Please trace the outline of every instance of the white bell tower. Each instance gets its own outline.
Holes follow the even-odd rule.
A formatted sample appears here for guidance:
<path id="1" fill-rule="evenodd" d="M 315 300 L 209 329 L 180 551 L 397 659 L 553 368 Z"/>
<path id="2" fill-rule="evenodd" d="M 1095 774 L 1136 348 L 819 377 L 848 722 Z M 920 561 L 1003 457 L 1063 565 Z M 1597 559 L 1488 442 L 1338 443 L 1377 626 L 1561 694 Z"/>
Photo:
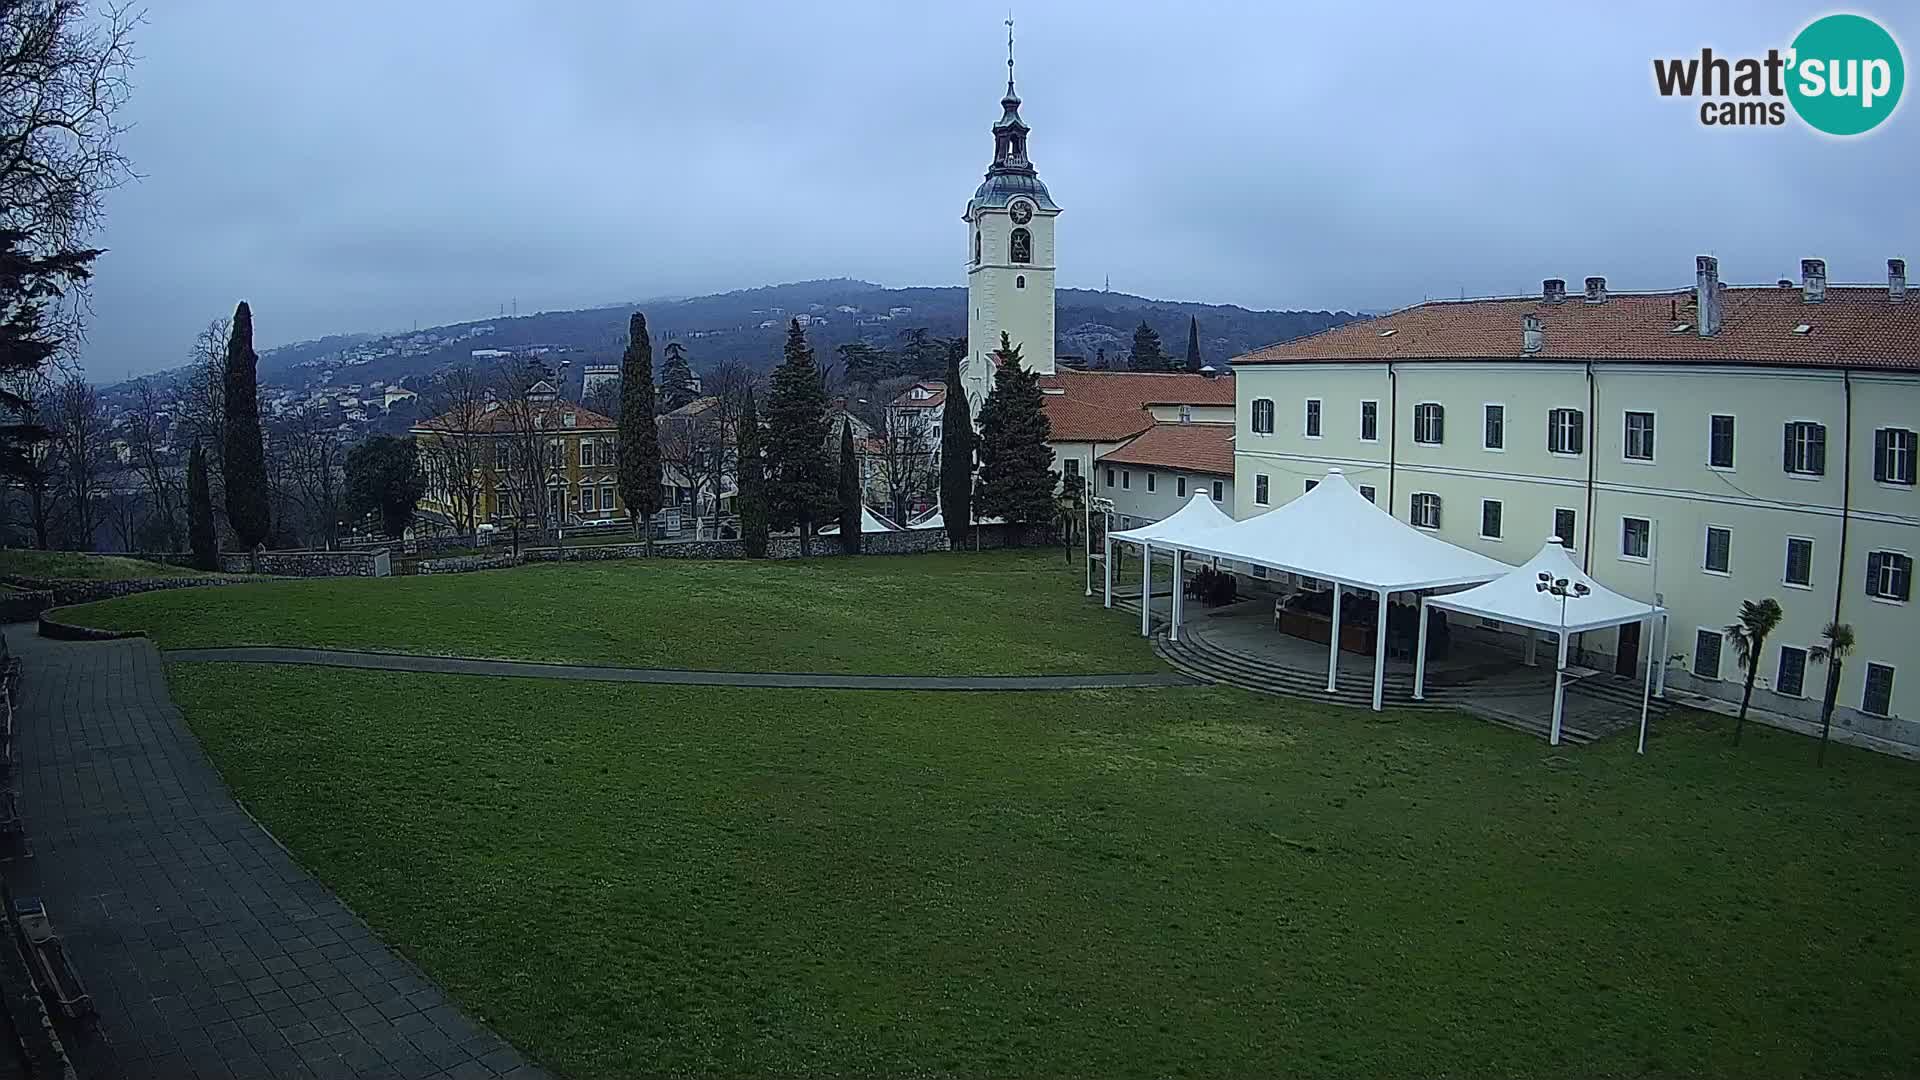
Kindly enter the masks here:
<path id="1" fill-rule="evenodd" d="M 1055 371 L 1055 265 L 1054 220 L 1060 212 L 1027 156 L 1028 127 L 1019 114 L 1020 100 L 1014 89 L 1013 22 L 1008 19 L 1008 84 L 1002 103 L 1003 115 L 992 129 L 995 139 L 995 158 L 962 216 L 968 227 L 968 361 L 963 374 L 970 402 L 976 413 L 992 384 L 993 352 L 999 348 L 1002 331 L 1021 349 L 1022 367 L 1047 375 Z"/>

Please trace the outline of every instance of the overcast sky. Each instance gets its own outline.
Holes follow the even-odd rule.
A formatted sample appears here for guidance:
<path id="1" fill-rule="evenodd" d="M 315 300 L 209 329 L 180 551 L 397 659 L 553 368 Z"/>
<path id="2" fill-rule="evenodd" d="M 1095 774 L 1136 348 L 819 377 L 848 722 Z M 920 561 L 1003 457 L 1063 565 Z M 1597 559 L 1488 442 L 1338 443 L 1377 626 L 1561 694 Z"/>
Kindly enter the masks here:
<path id="1" fill-rule="evenodd" d="M 962 284 L 967 238 L 958 217 L 988 161 L 1005 71 L 1003 4 L 418 0 L 298 4 L 163 0 L 141 30 L 129 150 L 144 178 L 111 195 L 85 365 L 98 381 L 180 363 L 198 327 L 250 299 L 261 348 L 336 332 L 394 330 L 491 316 L 516 297 L 522 313 L 844 275 L 892 285 Z M 1018 76 L 1036 167 L 1065 211 L 1058 225 L 1059 284 L 1172 298 L 1275 308 L 1388 308 L 1433 297 L 1531 291 L 1542 277 L 1605 274 L 1617 289 L 1690 284 L 1694 253 L 1715 252 L 1733 282 L 1796 276 L 1800 256 L 1825 256 L 1835 280 L 1882 280 L 1888 255 L 1920 260 L 1920 111 L 1910 100 L 1874 134 L 1843 142 L 1791 122 L 1784 128 L 1704 129 L 1694 104 L 1656 97 L 1653 56 L 1764 54 L 1828 8 L 1809 4 L 1148 4 L 1046 2 L 1017 10 Z M 1915 62 L 1920 16 L 1909 4 L 1855 7 L 1889 27 Z"/>

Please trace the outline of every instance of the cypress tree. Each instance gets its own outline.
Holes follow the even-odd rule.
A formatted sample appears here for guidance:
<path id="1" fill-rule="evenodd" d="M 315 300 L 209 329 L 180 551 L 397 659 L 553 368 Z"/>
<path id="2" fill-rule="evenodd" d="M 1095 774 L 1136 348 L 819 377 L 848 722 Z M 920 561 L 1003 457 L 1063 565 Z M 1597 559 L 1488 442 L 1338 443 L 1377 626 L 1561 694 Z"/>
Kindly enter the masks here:
<path id="1" fill-rule="evenodd" d="M 850 422 L 843 422 L 839 460 L 839 537 L 843 554 L 860 554 L 862 546 L 863 501 Z"/>
<path id="2" fill-rule="evenodd" d="M 815 524 L 832 511 L 835 500 L 835 484 L 826 449 L 830 435 L 825 388 L 812 351 L 796 319 L 790 325 L 783 362 L 772 373 L 766 439 L 767 502 L 771 527 L 782 529 L 799 527 L 802 556 L 809 555 Z"/>
<path id="3" fill-rule="evenodd" d="M 187 471 L 187 490 L 190 544 L 194 565 L 205 570 L 217 570 L 217 537 L 205 454 L 202 446 L 196 441 L 190 452 Z"/>
<path id="4" fill-rule="evenodd" d="M 1200 350 L 1197 333 L 1197 317 L 1190 316 L 1189 337 L 1187 345 L 1186 367 L 1189 372 L 1199 372 L 1204 365 Z"/>
<path id="5" fill-rule="evenodd" d="M 684 345 L 677 341 L 667 343 L 660 373 L 660 407 L 662 412 L 672 412 L 695 400 L 697 396 L 694 376 L 686 360 Z"/>
<path id="6" fill-rule="evenodd" d="M 965 340 L 953 340 L 948 345 L 947 393 L 943 406 L 941 450 L 940 503 L 945 527 L 952 547 L 958 549 L 964 544 L 971 521 L 974 432 L 971 412 L 961 375 L 961 363 L 966 351 Z"/>
<path id="7" fill-rule="evenodd" d="M 236 307 L 223 369 L 225 436 L 223 459 L 225 498 L 229 521 L 240 543 L 250 552 L 265 541 L 270 531 L 269 493 L 265 467 L 263 438 L 258 408 L 257 368 L 258 356 L 254 350 L 250 306 L 244 300 Z"/>
<path id="8" fill-rule="evenodd" d="M 1130 370 L 1153 372 L 1166 370 L 1168 366 L 1158 333 L 1143 320 L 1135 331 L 1129 358 Z"/>
<path id="9" fill-rule="evenodd" d="M 621 415 L 618 422 L 618 478 L 620 493 L 637 531 L 644 519 L 646 552 L 651 557 L 653 538 L 651 524 L 662 503 L 660 453 L 656 416 L 651 347 L 644 315 L 637 312 L 630 317 L 629 342 L 623 355 L 621 379 Z"/>
<path id="10" fill-rule="evenodd" d="M 769 531 L 762 446 L 763 440 L 752 389 L 748 388 L 744 395 L 737 437 L 737 501 L 743 550 L 748 558 L 765 558 L 767 550 Z"/>
<path id="11" fill-rule="evenodd" d="M 1025 370 L 1020 361 L 1020 348 L 1012 345 L 1003 331 L 1001 347 L 996 353 L 997 368 L 993 391 L 981 411 L 979 514 L 1004 518 L 1011 526 L 1051 522 L 1057 514 L 1055 495 L 1058 475 L 1051 469 L 1050 424 L 1044 409 L 1044 398 L 1036 373 Z"/>

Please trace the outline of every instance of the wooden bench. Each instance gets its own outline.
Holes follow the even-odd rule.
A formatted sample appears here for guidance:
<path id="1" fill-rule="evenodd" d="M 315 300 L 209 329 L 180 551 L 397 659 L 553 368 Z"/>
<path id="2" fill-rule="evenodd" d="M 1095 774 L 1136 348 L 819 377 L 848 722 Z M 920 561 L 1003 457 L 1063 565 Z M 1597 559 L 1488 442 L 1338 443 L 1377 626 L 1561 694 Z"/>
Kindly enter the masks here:
<path id="1" fill-rule="evenodd" d="M 30 949 L 30 958 L 41 993 L 53 1005 L 70 1018 L 79 1019 L 93 1013 L 93 1003 L 58 934 L 54 933 L 43 904 L 36 897 L 19 897 L 14 900 L 13 914 Z"/>

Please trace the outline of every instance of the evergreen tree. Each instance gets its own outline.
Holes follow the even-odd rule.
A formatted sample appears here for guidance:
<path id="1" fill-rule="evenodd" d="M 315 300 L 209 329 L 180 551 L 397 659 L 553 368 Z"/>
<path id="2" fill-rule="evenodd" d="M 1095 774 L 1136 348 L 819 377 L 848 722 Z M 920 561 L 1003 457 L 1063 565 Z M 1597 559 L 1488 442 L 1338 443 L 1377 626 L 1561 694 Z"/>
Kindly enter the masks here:
<path id="1" fill-rule="evenodd" d="M 955 340 L 948 343 L 947 391 L 943 406 L 941 447 L 940 506 L 951 546 L 957 549 L 964 545 L 972 517 L 972 486 L 975 435 L 971 413 L 961 375 L 961 363 L 967 349 L 965 340 Z"/>
<path id="2" fill-rule="evenodd" d="M 1129 368 L 1134 371 L 1154 372 L 1167 370 L 1168 362 L 1164 354 L 1158 333 L 1143 320 L 1135 331 L 1129 358 Z"/>
<path id="3" fill-rule="evenodd" d="M 384 534 L 397 540 L 413 518 L 419 501 L 426 489 L 426 480 L 413 439 L 378 435 L 361 442 L 349 452 L 346 462 L 347 505 L 357 514 L 378 514 Z"/>
<path id="4" fill-rule="evenodd" d="M 799 528 L 802 556 L 811 554 L 811 538 L 817 522 L 831 512 L 836 498 L 833 471 L 827 456 L 827 442 L 830 436 L 825 388 L 812 351 L 796 319 L 791 323 L 782 363 L 772 372 L 766 439 L 767 501 L 771 526 L 778 529 Z"/>
<path id="5" fill-rule="evenodd" d="M 623 355 L 621 381 L 621 415 L 618 421 L 618 477 L 620 494 L 637 531 L 644 521 L 646 553 L 651 557 L 653 538 L 652 521 L 662 504 L 660 452 L 656 416 L 651 347 L 644 315 L 636 312 L 630 317 L 629 342 Z"/>
<path id="6" fill-rule="evenodd" d="M 1200 349 L 1197 332 L 1197 317 L 1190 316 L 1189 337 L 1187 346 L 1186 367 L 1189 372 L 1199 372 L 1204 365 Z"/>
<path id="7" fill-rule="evenodd" d="M 45 484 L 48 479 L 32 448 L 52 434 L 34 420 L 34 405 L 13 389 L 25 385 L 48 364 L 63 342 L 59 329 L 49 324 L 47 309 L 71 289 L 84 287 L 90 276 L 90 264 L 101 253 L 95 250 L 64 250 L 44 255 L 33 254 L 34 236 L 19 229 L 0 229 L 0 411 L 21 418 L 21 422 L 0 423 L 0 474 L 30 484 Z"/>
<path id="8" fill-rule="evenodd" d="M 197 441 L 190 451 L 187 473 L 187 487 L 190 545 L 196 567 L 206 570 L 217 570 L 217 539 L 206 458 L 202 447 Z"/>
<path id="9" fill-rule="evenodd" d="M 737 502 L 744 555 L 750 558 L 765 558 L 768 544 L 769 518 L 766 496 L 764 464 L 762 456 L 763 434 L 758 418 L 752 390 L 748 388 L 743 395 L 737 440 Z"/>
<path id="10" fill-rule="evenodd" d="M 672 412 L 695 400 L 698 395 L 695 385 L 695 378 L 685 358 L 685 346 L 677 340 L 667 343 L 660 373 L 660 408 L 662 412 Z"/>
<path id="11" fill-rule="evenodd" d="M 843 422 L 840 444 L 839 471 L 839 535 L 842 551 L 846 554 L 860 554 L 862 545 L 863 500 L 850 422 Z"/>
<path id="12" fill-rule="evenodd" d="M 1057 474 L 1050 468 L 1053 456 L 1049 443 L 1051 432 L 1037 373 L 1027 371 L 1020 362 L 1020 351 L 1003 331 L 1001 345 L 995 356 L 997 367 L 993 390 L 981 411 L 979 514 L 1004 518 L 1011 525 L 1049 523 L 1056 517 Z"/>
<path id="13" fill-rule="evenodd" d="M 264 542 L 270 533 L 269 487 L 266 476 L 263 435 L 259 416 L 257 377 L 258 356 L 252 345 L 253 332 L 250 307 L 244 300 L 236 307 L 225 357 L 224 376 L 224 429 L 223 478 L 228 519 L 241 545 L 249 551 Z"/>

